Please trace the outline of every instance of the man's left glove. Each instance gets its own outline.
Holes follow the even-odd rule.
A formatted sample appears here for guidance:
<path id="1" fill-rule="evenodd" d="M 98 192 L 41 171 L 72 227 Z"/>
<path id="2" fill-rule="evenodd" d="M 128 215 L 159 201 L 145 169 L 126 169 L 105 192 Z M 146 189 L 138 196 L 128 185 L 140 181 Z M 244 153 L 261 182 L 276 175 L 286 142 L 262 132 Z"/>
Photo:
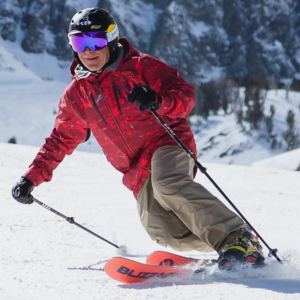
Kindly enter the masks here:
<path id="1" fill-rule="evenodd" d="M 147 86 L 142 86 L 136 85 L 136 87 L 135 85 L 129 94 L 128 99 L 129 103 L 134 103 L 139 110 L 142 111 L 149 109 L 157 110 L 159 107 L 161 103 L 161 99 L 159 95 L 157 93 Z"/>
<path id="2" fill-rule="evenodd" d="M 21 203 L 26 204 L 32 204 L 33 202 L 33 197 L 31 194 L 34 188 L 34 184 L 31 181 L 24 177 L 20 177 L 22 178 L 13 186 L 12 191 L 12 195 L 14 199 Z"/>

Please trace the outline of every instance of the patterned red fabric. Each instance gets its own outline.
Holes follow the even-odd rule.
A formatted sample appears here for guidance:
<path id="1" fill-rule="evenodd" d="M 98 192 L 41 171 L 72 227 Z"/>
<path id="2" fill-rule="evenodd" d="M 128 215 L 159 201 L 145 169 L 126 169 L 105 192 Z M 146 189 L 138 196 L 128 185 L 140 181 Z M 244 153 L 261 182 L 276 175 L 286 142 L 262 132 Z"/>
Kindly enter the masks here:
<path id="1" fill-rule="evenodd" d="M 164 145 L 171 145 L 175 143 L 149 111 L 141 112 L 132 104 L 127 101 L 128 94 L 135 84 L 146 85 L 162 96 L 161 106 L 157 111 L 176 133 L 189 149 L 196 153 L 196 148 L 192 132 L 186 119 L 194 105 L 194 90 L 182 77 L 177 70 L 168 66 L 154 57 L 137 51 L 124 38 L 119 41 L 128 52 L 115 69 L 108 69 L 81 79 L 76 76 L 66 89 L 60 101 L 59 110 L 53 131 L 24 175 L 36 185 L 51 180 L 53 171 L 63 159 L 66 154 L 71 154 L 78 145 L 85 140 L 88 128 L 92 132 L 110 163 L 118 170 L 124 174 L 123 183 L 137 195 L 150 173 L 151 158 L 154 151 Z M 73 74 L 76 63 L 72 64 L 71 70 Z"/>

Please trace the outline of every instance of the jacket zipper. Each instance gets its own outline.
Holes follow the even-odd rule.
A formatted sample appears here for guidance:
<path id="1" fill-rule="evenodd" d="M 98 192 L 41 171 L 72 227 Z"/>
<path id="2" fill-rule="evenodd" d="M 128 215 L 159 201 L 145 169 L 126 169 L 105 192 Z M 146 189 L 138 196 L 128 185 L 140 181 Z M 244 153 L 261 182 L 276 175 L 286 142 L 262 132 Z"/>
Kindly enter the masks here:
<path id="1" fill-rule="evenodd" d="M 124 143 L 128 150 L 128 152 L 133 154 L 134 153 L 133 151 L 129 145 L 126 139 L 123 135 L 118 125 L 117 124 L 117 123 L 113 114 L 110 107 L 109 106 L 106 102 L 105 96 L 104 98 L 103 96 L 103 101 L 105 105 L 109 111 L 112 117 L 115 127 L 116 128 Z"/>
<path id="2" fill-rule="evenodd" d="M 121 106 L 119 100 L 119 94 L 114 83 L 112 83 L 112 88 L 114 93 L 116 104 L 117 102 L 117 107 L 119 111 L 119 112 L 122 116 Z"/>
<path id="3" fill-rule="evenodd" d="M 102 94 L 103 97 L 102 100 L 112 117 L 115 127 L 117 130 L 117 131 L 121 137 L 129 153 L 134 153 L 132 149 L 130 147 L 127 141 L 121 132 L 121 131 L 115 119 L 109 106 L 106 102 L 104 95 L 101 92 L 101 89 L 99 89 L 99 95 Z M 95 109 L 98 114 L 106 125 L 108 124 L 106 120 L 101 112 L 98 107 L 92 94 L 90 94 L 88 98 L 89 101 Z"/>
<path id="4" fill-rule="evenodd" d="M 98 114 L 104 123 L 107 125 L 107 122 L 103 115 L 99 109 L 92 94 L 91 93 L 88 97 L 89 101 L 95 109 Z"/>

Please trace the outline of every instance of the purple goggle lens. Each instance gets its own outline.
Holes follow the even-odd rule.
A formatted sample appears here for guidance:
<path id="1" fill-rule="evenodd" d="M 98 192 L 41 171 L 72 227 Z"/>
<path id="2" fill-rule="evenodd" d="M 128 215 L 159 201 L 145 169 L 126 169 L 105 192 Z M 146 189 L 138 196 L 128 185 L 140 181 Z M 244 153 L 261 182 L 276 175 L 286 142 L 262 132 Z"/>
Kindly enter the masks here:
<path id="1" fill-rule="evenodd" d="M 79 32 L 81 33 L 77 33 L 69 35 L 69 41 L 72 48 L 75 52 L 82 53 L 88 48 L 92 51 L 100 50 L 108 45 L 108 42 L 106 37 L 104 33 L 98 32 Z"/>

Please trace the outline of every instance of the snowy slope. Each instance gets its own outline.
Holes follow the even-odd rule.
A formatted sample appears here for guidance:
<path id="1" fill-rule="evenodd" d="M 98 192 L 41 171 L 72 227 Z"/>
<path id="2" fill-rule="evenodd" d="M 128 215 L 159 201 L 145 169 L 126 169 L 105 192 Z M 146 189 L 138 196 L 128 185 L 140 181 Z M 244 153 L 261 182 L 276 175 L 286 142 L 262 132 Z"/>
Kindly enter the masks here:
<path id="1" fill-rule="evenodd" d="M 51 82 L 39 80 L 29 81 L 30 77 L 26 77 L 27 83 L 22 77 L 23 82 L 18 84 L 0 83 L 0 141 L 4 141 L 7 142 L 11 137 L 16 137 L 17 143 L 37 145 L 42 145 L 46 136 L 49 134 L 53 126 L 55 115 L 55 111 L 57 111 L 58 103 L 60 95 L 63 92 L 64 84 L 56 82 Z"/>
<path id="2" fill-rule="evenodd" d="M 212 275 L 205 279 L 176 278 L 176 285 L 167 280 L 127 287 L 112 280 L 105 275 L 102 269 L 105 261 L 117 253 L 113 247 L 69 224 L 38 205 L 25 206 L 13 201 L 10 195 L 10 188 L 25 170 L 38 149 L 27 146 L 0 144 L 0 199 L 1 203 L 0 218 L 1 241 L 0 246 L 0 299 L 14 300 L 51 299 L 69 300 L 116 299 L 165 299 L 187 299 L 191 300 L 232 299 L 281 299 L 300 299 L 300 230 L 299 215 L 300 207 L 299 172 L 265 169 L 241 166 L 207 165 L 209 174 L 219 183 L 272 247 L 279 247 L 279 256 L 288 261 L 282 266 L 273 260 L 271 266 L 256 273 L 240 273 L 232 276 L 219 274 Z M 75 152 L 71 157 L 67 157 L 57 170 L 52 181 L 35 189 L 34 194 L 37 198 L 69 216 L 74 216 L 75 220 L 116 243 L 127 245 L 128 253 L 138 260 L 143 261 L 146 254 L 155 249 L 162 249 L 151 241 L 144 231 L 138 219 L 135 200 L 129 191 L 122 187 L 120 174 L 111 168 L 103 155 L 79 152 Z M 201 182 L 212 191 L 216 192 L 203 176 L 198 174 L 197 181 Z M 186 254 L 199 257 L 200 253 L 191 252 Z M 215 252 L 207 255 L 215 256 Z M 293 264 L 289 261 L 292 257 Z"/>
<path id="3" fill-rule="evenodd" d="M 11 137 L 16 137 L 17 143 L 37 146 L 41 146 L 52 129 L 59 99 L 67 83 L 62 81 L 48 80 L 41 80 L 49 71 L 49 75 L 54 71 L 58 74 L 56 63 L 49 61 L 46 57 L 40 58 L 33 55 L 22 53 L 17 49 L 12 48 L 17 54 L 10 53 L 0 42 L 0 55 L 1 59 L 0 68 L 0 142 L 7 142 Z M 289 100 L 285 100 L 285 90 L 269 91 L 265 106 L 267 111 L 272 104 L 277 108 L 274 118 L 274 132 L 277 136 L 278 142 L 282 142 L 282 147 L 272 150 L 264 135 L 264 131 L 256 132 L 245 132 L 237 125 L 234 114 L 210 116 L 208 122 L 198 121 L 196 117 L 192 117 L 193 129 L 196 134 L 198 149 L 201 160 L 211 162 L 250 164 L 257 160 L 261 160 L 286 151 L 286 146 L 282 141 L 282 134 L 286 129 L 285 119 L 289 108 L 296 113 L 296 129 L 300 129 L 300 116 L 298 112 L 300 104 L 300 93 L 290 92 Z M 90 141 L 80 146 L 81 150 L 96 152 L 100 148 L 92 137 Z M 36 73 L 34 64 L 40 66 L 40 71 Z M 30 64 L 30 69 L 24 65 L 24 61 Z M 64 69 L 65 77 L 69 70 Z"/>
<path id="4" fill-rule="evenodd" d="M 70 81 L 70 75 L 68 71 L 69 69 L 70 62 L 66 62 L 59 60 L 55 57 L 47 53 L 34 54 L 25 52 L 21 47 L 18 42 L 13 42 L 5 41 L 0 38 L 0 53 L 6 52 L 4 58 L 5 59 L 8 52 L 8 56 L 12 57 L 19 62 L 22 62 L 24 69 L 24 67 L 37 77 L 48 81 L 52 81 L 52 80 L 64 82 L 66 83 Z M 11 58 L 9 64 L 15 64 Z M 19 73 L 19 67 L 16 71 Z M 1 70 L 1 64 L 0 67 Z"/>
<path id="5" fill-rule="evenodd" d="M 40 77 L 31 72 L 28 68 L 27 69 L 21 60 L 20 60 L 4 47 L 0 45 L 0 79 L 1 85 L 12 84 L 23 84 L 28 83 L 32 81 L 41 81 Z"/>
<path id="6" fill-rule="evenodd" d="M 0 39 L 0 142 L 6 142 L 15 136 L 18 144 L 25 144 L 39 147 L 44 143 L 44 139 L 48 136 L 52 128 L 59 100 L 70 78 L 67 66 L 60 66 L 61 62 L 48 54 L 29 54 L 24 52 L 17 43 L 6 42 Z M 300 131 L 300 93 L 290 92 L 288 101 L 286 98 L 286 93 L 283 89 L 276 91 L 268 91 L 265 107 L 268 116 L 270 106 L 274 105 L 276 110 L 274 118 L 274 133 L 281 147 L 272 150 L 263 129 L 257 132 L 253 131 L 243 131 L 236 123 L 236 116 L 232 113 L 227 115 L 221 114 L 209 117 L 208 122 L 198 121 L 196 117 L 192 118 L 194 132 L 195 132 L 200 159 L 206 162 L 213 162 L 233 164 L 250 164 L 254 162 L 286 151 L 287 147 L 283 140 L 282 135 L 286 128 L 286 116 L 289 109 L 295 113 L 296 130 Z M 92 137 L 88 142 L 81 145 L 80 150 L 95 152 L 99 151 L 99 147 Z"/>
<path id="7" fill-rule="evenodd" d="M 277 169 L 294 171 L 295 170 L 300 170 L 300 149 L 296 149 L 282 154 L 271 157 L 266 159 L 260 160 L 252 164 L 253 166 L 260 167 Z"/>
<path id="8" fill-rule="evenodd" d="M 56 64 L 57 60 L 52 57 L 53 61 L 45 54 L 41 56 L 23 53 L 20 49 L 12 47 L 16 53 L 14 54 L 1 45 L 1 38 L 0 41 L 0 142 L 6 142 L 15 136 L 17 143 L 37 146 L 41 146 L 53 128 L 54 121 L 58 106 L 59 100 L 67 84 L 67 82 L 51 80 L 42 80 L 43 76 L 49 72 L 49 77 L 52 72 L 58 73 Z M 84 144 L 79 149 L 90 150 L 100 149 L 92 138 L 90 142 Z M 35 69 L 34 65 L 39 68 L 39 72 L 35 73 Z M 25 65 L 24 61 L 30 64 L 30 69 Z M 65 69 L 64 72 L 66 78 L 69 71 Z"/>
<path id="9" fill-rule="evenodd" d="M 260 125 L 260 130 L 254 130 L 249 128 L 249 123 L 243 122 L 244 128 L 236 123 L 236 116 L 234 113 L 226 114 L 219 112 L 219 114 L 209 116 L 208 121 L 202 119 L 194 116 L 191 119 L 196 137 L 200 158 L 205 161 L 212 162 L 234 164 L 251 164 L 256 161 L 268 158 L 271 156 L 287 151 L 287 146 L 286 142 L 283 138 L 283 134 L 287 129 L 287 124 L 286 119 L 289 109 L 295 113 L 295 128 L 298 134 L 300 134 L 300 92 L 289 92 L 288 98 L 285 90 L 270 90 L 267 94 L 264 107 L 265 109 L 265 116 L 270 116 L 270 106 L 275 106 L 275 113 L 273 122 L 274 126 L 272 133 L 276 137 L 277 145 L 275 149 L 271 149 L 271 141 L 268 136 L 264 120 Z"/>

